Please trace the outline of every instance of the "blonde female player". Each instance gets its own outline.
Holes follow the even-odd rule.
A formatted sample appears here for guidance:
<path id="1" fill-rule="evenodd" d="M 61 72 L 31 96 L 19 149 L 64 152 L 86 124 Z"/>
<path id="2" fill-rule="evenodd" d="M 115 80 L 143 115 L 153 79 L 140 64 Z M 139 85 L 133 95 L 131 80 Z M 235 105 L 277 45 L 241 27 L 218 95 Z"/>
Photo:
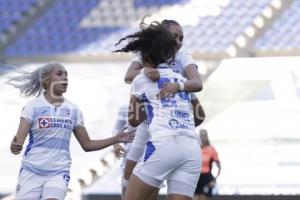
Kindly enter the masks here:
<path id="1" fill-rule="evenodd" d="M 139 74 L 134 80 L 132 84 L 132 95 L 130 100 L 130 104 L 133 109 L 129 116 L 136 116 L 129 119 L 129 123 L 133 126 L 139 125 L 143 119 L 139 116 L 142 111 L 142 103 L 147 112 L 148 129 L 151 134 L 151 139 L 147 143 L 147 147 L 144 158 L 138 164 L 130 178 L 127 190 L 125 196 L 125 200 L 138 200 L 147 199 L 166 179 L 168 186 L 168 199 L 173 200 L 191 200 L 194 192 L 199 175 L 200 167 L 200 152 L 199 139 L 194 131 L 195 128 L 193 116 L 191 109 L 190 96 L 187 92 L 181 91 L 172 95 L 164 94 L 161 90 L 168 82 L 175 89 L 182 89 L 184 78 L 177 73 L 173 72 L 166 63 L 175 58 L 177 43 L 167 28 L 159 23 L 152 23 L 140 31 L 121 39 L 120 42 L 129 39 L 129 42 L 122 48 L 115 52 L 139 52 L 144 64 L 153 67 L 159 66 L 160 78 L 157 82 L 153 82 L 143 74 Z"/>
<path id="2" fill-rule="evenodd" d="M 18 154 L 22 151 L 23 143 L 29 133 L 29 142 L 23 157 L 16 190 L 15 199 L 32 199 L 63 200 L 66 195 L 68 184 L 70 178 L 69 173 L 71 162 L 70 154 L 69 150 L 70 138 L 73 132 L 84 151 L 94 151 L 103 149 L 115 143 L 131 141 L 134 134 L 122 132 L 113 137 L 101 140 L 91 140 L 85 128 L 82 114 L 79 108 L 74 104 L 62 96 L 67 91 L 68 83 L 68 74 L 65 68 L 59 63 L 49 63 L 33 71 L 11 79 L 9 83 L 19 89 L 26 96 L 31 96 L 40 95 L 27 103 L 22 109 L 19 126 L 17 133 L 13 138 L 10 148 L 13 154 Z"/>

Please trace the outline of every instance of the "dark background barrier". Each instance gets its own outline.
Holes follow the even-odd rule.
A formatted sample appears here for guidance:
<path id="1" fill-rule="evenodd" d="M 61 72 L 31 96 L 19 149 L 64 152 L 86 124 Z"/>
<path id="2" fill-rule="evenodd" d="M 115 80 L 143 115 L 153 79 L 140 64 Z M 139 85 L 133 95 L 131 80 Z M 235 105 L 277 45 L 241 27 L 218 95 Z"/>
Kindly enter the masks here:
<path id="1" fill-rule="evenodd" d="M 219 196 L 212 197 L 210 200 L 300 200 L 300 195 L 217 195 Z M 119 200 L 121 199 L 119 195 L 84 195 L 86 196 L 82 196 L 82 200 Z M 164 195 L 160 195 L 158 199 L 156 200 L 166 200 L 166 198 Z"/>

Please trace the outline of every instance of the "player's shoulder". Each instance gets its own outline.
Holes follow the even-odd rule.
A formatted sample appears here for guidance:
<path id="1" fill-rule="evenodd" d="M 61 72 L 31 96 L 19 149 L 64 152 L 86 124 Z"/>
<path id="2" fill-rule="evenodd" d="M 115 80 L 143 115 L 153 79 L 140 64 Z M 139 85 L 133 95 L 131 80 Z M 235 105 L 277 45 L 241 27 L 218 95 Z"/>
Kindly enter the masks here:
<path id="1" fill-rule="evenodd" d="M 30 100 L 25 103 L 24 107 L 33 107 L 31 108 L 35 107 L 38 107 L 43 105 L 44 103 L 44 101 L 42 95 L 41 95 L 39 96 L 38 96 Z"/>
<path id="2" fill-rule="evenodd" d="M 62 105 L 69 107 L 73 109 L 80 110 L 79 106 L 77 104 L 66 98 L 64 100 L 64 104 Z"/>
<path id="3" fill-rule="evenodd" d="M 143 63 L 142 60 L 141 55 L 142 54 L 138 53 L 134 55 L 131 61 L 132 62 L 137 62 L 141 64 Z"/>
<path id="4" fill-rule="evenodd" d="M 144 74 L 138 74 L 133 80 L 132 84 L 136 84 L 134 85 L 139 84 L 140 84 L 144 83 L 149 82 L 149 78 Z"/>
<path id="5" fill-rule="evenodd" d="M 190 53 L 190 52 L 185 49 L 181 49 L 176 53 L 175 58 L 175 59 L 179 59 L 180 60 L 185 57 L 188 56 L 192 55 Z"/>

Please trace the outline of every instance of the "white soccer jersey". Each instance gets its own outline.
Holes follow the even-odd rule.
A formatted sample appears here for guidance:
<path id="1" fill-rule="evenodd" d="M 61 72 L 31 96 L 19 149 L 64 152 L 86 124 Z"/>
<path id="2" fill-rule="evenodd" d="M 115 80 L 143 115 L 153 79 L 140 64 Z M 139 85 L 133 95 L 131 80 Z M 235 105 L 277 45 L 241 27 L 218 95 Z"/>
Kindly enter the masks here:
<path id="1" fill-rule="evenodd" d="M 128 128 L 126 129 L 128 132 L 137 130 L 136 129 L 136 128 L 131 126 L 128 121 L 128 106 L 130 105 L 125 105 L 121 106 L 118 112 L 118 114 L 117 118 L 113 131 L 113 135 L 115 135 L 120 132 L 126 127 Z M 130 148 L 131 143 L 125 143 L 125 147 L 126 153 Z"/>
<path id="2" fill-rule="evenodd" d="M 191 64 L 195 64 L 197 66 L 192 57 L 190 54 L 184 52 L 184 51 L 181 50 L 177 52 L 173 61 L 169 64 L 168 65 L 174 72 L 180 74 L 184 77 L 186 78 L 185 70 L 187 66 Z M 132 61 L 134 61 L 138 62 L 142 64 L 142 60 L 140 55 L 136 55 L 133 59 Z M 196 99 L 197 97 L 193 92 L 191 95 L 191 99 Z"/>
<path id="3" fill-rule="evenodd" d="M 177 52 L 175 56 L 174 61 L 169 64 L 169 67 L 175 72 L 180 74 L 184 77 L 186 77 L 184 71 L 187 66 L 191 64 L 196 64 L 193 59 L 191 55 L 181 50 Z M 138 62 L 142 64 L 142 60 L 140 56 L 141 55 L 136 55 L 133 59 L 132 61 L 134 61 Z"/>
<path id="4" fill-rule="evenodd" d="M 58 107 L 53 106 L 45 99 L 44 95 L 40 95 L 40 96 L 26 104 L 22 110 L 21 117 L 25 118 L 31 125 L 31 128 L 29 132 L 29 141 L 24 154 L 22 162 L 22 167 L 34 173 L 41 175 L 53 175 L 69 171 L 71 163 L 70 151 L 69 153 L 70 138 L 75 127 L 79 126 L 83 126 L 83 117 L 79 108 L 69 101 L 65 99 L 63 103 Z"/>
<path id="5" fill-rule="evenodd" d="M 153 82 L 143 74 L 136 76 L 132 84 L 131 93 L 144 102 L 144 105 L 146 109 L 149 126 L 149 131 L 151 135 L 151 140 L 165 136 L 172 135 L 189 135 L 195 137 L 197 137 L 195 133 L 194 117 L 193 116 L 190 93 L 185 92 L 181 92 L 177 93 L 174 97 L 159 99 L 157 96 L 164 83 L 171 82 L 182 82 L 187 81 L 180 74 L 176 73 L 165 64 L 162 64 L 157 67 L 160 73 L 160 78 L 158 82 Z"/>

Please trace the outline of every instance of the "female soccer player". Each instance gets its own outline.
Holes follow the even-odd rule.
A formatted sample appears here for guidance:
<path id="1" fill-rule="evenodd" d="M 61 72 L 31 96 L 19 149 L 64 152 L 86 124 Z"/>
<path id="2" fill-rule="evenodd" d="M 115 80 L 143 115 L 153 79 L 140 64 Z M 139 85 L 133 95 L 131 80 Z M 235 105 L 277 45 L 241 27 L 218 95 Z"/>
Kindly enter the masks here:
<path id="1" fill-rule="evenodd" d="M 115 123 L 112 135 L 114 136 L 119 133 L 122 133 L 122 131 L 126 130 L 130 132 L 142 132 L 142 133 L 147 131 L 147 127 L 146 123 L 144 123 L 140 124 L 137 128 L 131 126 L 128 121 L 128 118 L 129 104 L 120 106 L 118 113 L 117 119 Z M 127 142 L 122 145 L 119 143 L 117 143 L 113 145 L 115 156 L 118 158 L 122 158 L 121 168 L 122 170 L 122 178 L 124 177 L 125 164 L 127 159 L 127 154 L 128 152 L 131 148 L 131 142 Z M 126 185 L 125 187 L 124 182 L 122 179 L 121 189 L 121 199 L 124 200 L 125 193 L 126 189 Z M 143 134 L 138 134 L 141 135 L 145 135 Z"/>
<path id="2" fill-rule="evenodd" d="M 177 44 L 176 48 L 176 53 L 175 58 L 172 62 L 168 63 L 169 67 L 175 72 L 180 74 L 187 78 L 189 82 L 187 88 L 185 85 L 185 90 L 190 92 L 197 91 L 202 89 L 202 83 L 199 74 L 197 70 L 197 66 L 194 61 L 190 55 L 181 50 L 183 39 L 183 33 L 181 25 L 177 21 L 171 20 L 163 20 L 161 24 L 166 27 L 175 39 Z M 138 161 L 141 157 L 144 151 L 146 142 L 149 138 L 149 135 L 147 131 L 141 132 L 140 131 L 136 133 L 135 138 L 127 155 L 127 161 L 125 167 L 124 180 L 125 184 L 128 181 L 131 174 Z M 159 79 L 160 75 L 156 68 L 143 68 L 143 63 L 139 54 L 133 60 L 125 76 L 125 82 L 131 83 L 135 76 L 141 73 L 145 74 L 149 78 L 153 81 L 157 81 Z M 193 93 L 192 98 L 192 103 L 194 111 L 195 123 L 196 126 L 200 125 L 205 119 L 205 114 L 203 109 L 197 97 Z M 162 88 L 165 94 L 177 92 L 176 85 L 169 83 L 167 83 L 165 87 Z"/>
<path id="3" fill-rule="evenodd" d="M 131 141 L 134 134 L 122 132 L 113 137 L 101 140 L 91 140 L 84 125 L 83 117 L 79 108 L 74 104 L 62 96 L 67 91 L 68 83 L 68 74 L 65 68 L 59 63 L 48 63 L 40 68 L 11 79 L 9 83 L 19 89 L 26 96 L 39 96 L 28 102 L 22 109 L 19 126 L 17 133 L 13 138 L 10 148 L 13 154 L 20 154 L 25 140 L 29 133 L 29 143 L 25 150 L 19 175 L 18 183 L 15 196 L 15 199 L 34 199 L 63 200 L 66 195 L 68 183 L 70 179 L 69 173 L 71 162 L 70 154 L 69 150 L 70 138 L 73 132 L 84 151 L 94 151 L 103 149 L 115 143 Z"/>
<path id="4" fill-rule="evenodd" d="M 152 139 L 147 143 L 147 147 L 144 158 L 138 164 L 129 180 L 128 187 L 125 196 L 125 200 L 138 200 L 145 199 L 162 184 L 163 180 L 167 180 L 168 188 L 168 199 L 173 200 L 191 200 L 194 192 L 199 175 L 201 165 L 200 160 L 200 152 L 199 139 L 195 133 L 195 126 L 192 112 L 191 111 L 191 101 L 189 93 L 182 91 L 186 85 L 190 89 L 196 85 L 192 85 L 179 74 L 174 72 L 167 64 L 174 60 L 177 44 L 173 36 L 165 26 L 159 23 L 152 23 L 140 31 L 121 39 L 120 42 L 129 39 L 130 41 L 122 48 L 115 52 L 139 52 L 144 64 L 149 67 L 158 67 L 160 75 L 158 82 L 153 82 L 143 74 L 139 74 L 134 80 L 132 84 L 132 95 L 130 100 L 130 104 L 132 109 L 128 116 L 136 116 L 129 119 L 129 123 L 133 126 L 139 125 L 143 120 L 140 116 L 144 108 L 147 114 L 148 129 Z M 170 95 L 165 93 L 161 90 L 167 83 L 170 83 L 170 88 L 181 92 Z"/>

